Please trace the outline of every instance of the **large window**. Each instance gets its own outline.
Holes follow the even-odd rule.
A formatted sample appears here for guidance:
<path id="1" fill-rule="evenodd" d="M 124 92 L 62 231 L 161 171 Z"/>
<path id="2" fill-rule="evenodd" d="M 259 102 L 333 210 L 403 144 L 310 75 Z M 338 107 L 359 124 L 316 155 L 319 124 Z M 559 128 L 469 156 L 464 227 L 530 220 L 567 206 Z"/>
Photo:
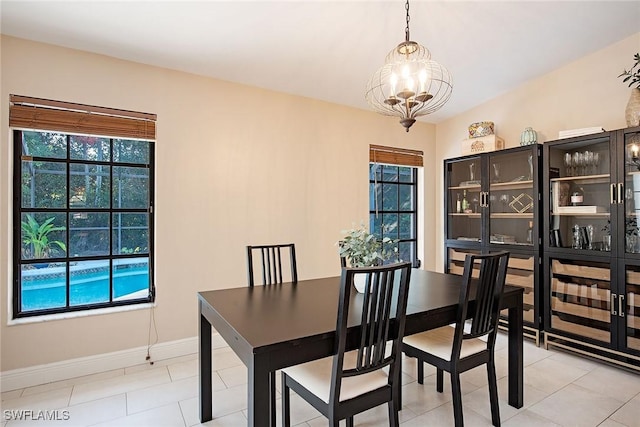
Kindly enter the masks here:
<path id="1" fill-rule="evenodd" d="M 80 135 L 64 132 L 33 130 L 14 130 L 14 266 L 13 317 L 20 317 L 149 302 L 154 300 L 153 271 L 153 174 L 154 144 L 152 140 L 144 140 Z"/>
<path id="2" fill-rule="evenodd" d="M 418 161 L 422 165 L 421 153 L 415 151 L 394 149 L 387 147 L 371 146 L 369 179 L 370 185 L 370 231 L 380 238 L 388 237 L 397 242 L 399 258 L 404 261 L 411 261 L 416 268 L 420 265 L 417 248 L 418 244 L 418 209 L 417 205 L 418 195 Z M 402 156 L 410 155 L 416 159 L 410 160 Z M 415 166 L 404 165 L 401 163 L 407 163 Z"/>

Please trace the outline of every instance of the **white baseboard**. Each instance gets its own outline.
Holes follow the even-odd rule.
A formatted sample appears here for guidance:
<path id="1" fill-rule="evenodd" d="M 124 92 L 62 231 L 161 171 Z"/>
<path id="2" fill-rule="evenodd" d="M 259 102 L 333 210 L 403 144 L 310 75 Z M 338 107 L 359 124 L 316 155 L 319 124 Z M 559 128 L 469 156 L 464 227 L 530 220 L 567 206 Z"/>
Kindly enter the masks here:
<path id="1" fill-rule="evenodd" d="M 0 390 L 4 392 L 67 379 L 138 365 L 144 363 L 147 353 L 147 346 L 144 346 L 120 351 L 79 358 L 7 371 L 0 373 Z M 150 355 L 153 362 L 191 354 L 198 352 L 198 336 L 184 339 L 156 344 L 151 347 Z"/>

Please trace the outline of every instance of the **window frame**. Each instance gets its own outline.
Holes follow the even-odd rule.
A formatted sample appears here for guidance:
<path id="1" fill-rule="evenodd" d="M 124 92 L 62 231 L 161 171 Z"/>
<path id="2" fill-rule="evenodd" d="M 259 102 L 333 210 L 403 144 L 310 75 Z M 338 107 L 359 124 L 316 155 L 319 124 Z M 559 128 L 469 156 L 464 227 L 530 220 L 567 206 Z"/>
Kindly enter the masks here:
<path id="1" fill-rule="evenodd" d="M 139 138 L 112 136 L 96 136 L 109 140 L 110 148 L 109 160 L 72 159 L 71 146 L 71 137 L 88 135 L 62 131 L 12 128 L 13 146 L 13 237 L 12 318 L 16 319 L 50 315 L 54 314 L 96 310 L 108 308 L 153 303 L 156 295 L 154 271 L 155 247 L 154 237 L 155 223 L 154 215 L 155 185 L 155 139 L 142 139 L 149 146 L 148 163 L 144 165 L 140 163 L 114 161 L 113 145 L 115 140 L 135 140 Z M 47 258 L 47 262 L 64 263 L 65 273 L 65 306 L 22 311 L 22 265 L 42 263 L 42 259 L 22 259 L 22 215 L 27 213 L 35 214 L 42 213 L 62 214 L 66 216 L 65 240 L 67 246 L 64 257 Z M 65 135 L 66 149 L 66 158 L 56 158 L 37 156 L 25 156 L 31 160 L 64 164 L 66 168 L 65 174 L 66 200 L 65 206 L 60 208 L 40 207 L 23 208 L 22 197 L 22 162 L 25 158 L 22 153 L 23 132 L 39 132 L 56 133 Z M 69 252 L 70 216 L 79 211 L 86 213 L 99 213 L 109 215 L 108 254 L 96 255 L 71 256 Z M 71 306 L 70 295 L 72 280 L 70 272 L 71 263 L 92 260 L 108 261 L 109 289 L 109 300 L 105 302 L 93 302 Z M 72 169 L 73 165 L 109 166 L 109 207 L 73 208 L 70 202 Z M 112 191 L 114 171 L 114 167 L 129 167 L 144 168 L 148 170 L 148 206 L 144 208 L 114 208 Z M 149 278 L 148 294 L 144 297 L 119 300 L 114 300 L 114 260 L 141 258 L 148 258 Z M 137 214 L 147 214 L 148 249 L 145 253 L 113 254 L 113 235 L 114 229 L 113 215 L 118 213 Z"/>
<path id="2" fill-rule="evenodd" d="M 420 267 L 421 261 L 418 257 L 418 216 L 419 212 L 418 203 L 418 167 L 399 164 L 389 164 L 374 162 L 369 162 L 369 203 L 370 207 L 369 212 L 369 216 L 370 232 L 376 236 L 380 241 L 384 236 L 384 223 L 380 220 L 381 227 L 378 233 L 371 225 L 373 223 L 375 215 L 397 215 L 399 220 L 401 214 L 411 214 L 413 219 L 411 233 L 414 238 L 400 238 L 400 228 L 398 224 L 398 237 L 396 238 L 398 247 L 400 243 L 411 243 L 413 247 L 412 252 L 413 256 L 411 260 L 402 260 L 405 261 L 411 261 L 412 265 L 416 268 Z M 378 200 L 378 210 L 374 205 L 372 210 L 371 196 L 377 194 L 376 185 L 395 185 L 397 188 L 397 195 L 399 195 L 399 185 L 410 185 L 413 204 L 412 210 L 400 210 L 400 197 L 397 198 L 396 210 L 384 210 L 379 207 L 384 205 L 384 199 Z M 396 180 L 384 180 L 384 174 L 382 170 L 385 166 L 397 168 Z M 400 168 L 407 168 L 411 170 L 411 182 L 400 181 Z M 375 167 L 381 167 L 380 180 L 376 179 L 377 173 L 371 169 Z M 373 185 L 374 192 L 370 191 Z M 383 190 L 380 195 L 384 195 Z"/>

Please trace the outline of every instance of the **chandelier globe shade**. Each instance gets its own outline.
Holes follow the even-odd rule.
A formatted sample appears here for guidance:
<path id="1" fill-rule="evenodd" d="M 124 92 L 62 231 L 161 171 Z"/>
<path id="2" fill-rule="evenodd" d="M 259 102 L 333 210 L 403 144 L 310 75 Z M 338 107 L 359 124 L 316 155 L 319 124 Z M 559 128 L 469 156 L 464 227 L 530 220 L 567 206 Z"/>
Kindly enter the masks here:
<path id="1" fill-rule="evenodd" d="M 399 117 L 402 125 L 408 133 L 410 127 L 415 123 L 417 117 L 424 116 L 440 109 L 450 98 L 453 87 L 452 79 L 448 70 L 437 62 L 432 60 L 429 50 L 418 43 L 409 40 L 409 9 L 407 0 L 406 6 L 407 14 L 406 40 L 390 51 L 385 60 L 384 65 L 375 72 L 368 82 L 365 97 L 372 109 L 383 115 Z"/>

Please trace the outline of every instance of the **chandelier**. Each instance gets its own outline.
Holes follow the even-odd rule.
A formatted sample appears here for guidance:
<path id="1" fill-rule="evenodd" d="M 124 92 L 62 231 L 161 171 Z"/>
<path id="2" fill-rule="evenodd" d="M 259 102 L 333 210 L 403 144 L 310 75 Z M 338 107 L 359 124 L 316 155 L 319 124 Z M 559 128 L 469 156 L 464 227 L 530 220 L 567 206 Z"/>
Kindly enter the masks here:
<path id="1" fill-rule="evenodd" d="M 431 55 L 428 49 L 416 42 L 410 40 L 409 25 L 410 18 L 409 11 L 409 0 L 405 3 L 406 16 L 405 40 L 401 43 L 386 56 L 384 65 L 372 76 L 368 83 L 365 97 L 370 106 L 377 112 L 384 115 L 400 117 L 400 122 L 407 130 L 415 123 L 417 117 L 427 115 L 440 109 L 449 99 L 452 91 L 452 79 L 447 69 L 431 59 Z"/>

